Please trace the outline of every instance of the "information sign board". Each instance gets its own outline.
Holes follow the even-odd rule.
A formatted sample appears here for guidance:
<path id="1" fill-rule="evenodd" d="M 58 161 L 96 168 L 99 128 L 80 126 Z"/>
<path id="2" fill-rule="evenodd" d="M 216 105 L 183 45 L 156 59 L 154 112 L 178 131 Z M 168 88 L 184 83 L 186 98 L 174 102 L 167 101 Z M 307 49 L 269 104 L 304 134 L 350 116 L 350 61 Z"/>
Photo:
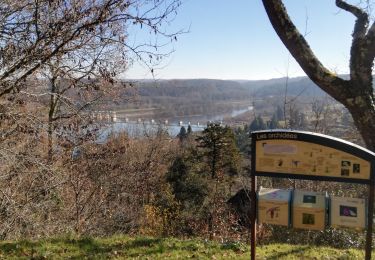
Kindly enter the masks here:
<path id="1" fill-rule="evenodd" d="M 256 176 L 263 176 L 283 178 L 289 178 L 322 181 L 331 181 L 366 184 L 369 188 L 367 217 L 366 215 L 367 226 L 365 259 L 371 259 L 372 232 L 372 227 L 374 207 L 375 185 L 374 181 L 375 153 L 359 146 L 337 138 L 315 133 L 299 131 L 275 130 L 270 130 L 266 131 L 257 131 L 251 133 L 251 206 L 252 217 L 251 222 L 251 258 L 255 260 L 256 221 L 257 209 L 256 190 Z M 309 215 L 305 214 L 305 223 L 313 221 Z M 347 204 L 347 209 L 351 209 Z"/>

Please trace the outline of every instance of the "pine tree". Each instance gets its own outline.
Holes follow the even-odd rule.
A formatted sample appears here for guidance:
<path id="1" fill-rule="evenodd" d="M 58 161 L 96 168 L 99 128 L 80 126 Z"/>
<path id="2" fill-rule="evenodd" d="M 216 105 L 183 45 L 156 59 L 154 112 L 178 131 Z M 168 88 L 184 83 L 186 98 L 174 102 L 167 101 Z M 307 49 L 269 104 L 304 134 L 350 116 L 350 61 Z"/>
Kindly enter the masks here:
<path id="1" fill-rule="evenodd" d="M 233 131 L 227 126 L 224 127 L 217 123 L 210 123 L 207 127 L 197 139 L 198 145 L 202 159 L 206 162 L 207 167 L 210 173 L 212 179 L 217 179 L 219 171 L 221 171 L 229 175 L 233 175 L 237 173 L 239 158 L 239 152 L 235 144 L 235 140 Z"/>
<path id="2" fill-rule="evenodd" d="M 284 120 L 284 114 L 283 109 L 279 106 L 277 106 L 276 113 L 276 120 L 279 121 Z"/>
<path id="3" fill-rule="evenodd" d="M 269 128 L 271 129 L 275 129 L 279 128 L 279 124 L 277 119 L 277 115 L 275 114 L 274 114 L 271 119 L 271 121 L 269 121 Z"/>
<path id="4" fill-rule="evenodd" d="M 249 127 L 250 132 L 251 131 L 255 131 L 259 130 L 259 124 L 258 119 L 256 116 L 250 124 Z"/>
<path id="5" fill-rule="evenodd" d="M 187 137 L 187 132 L 185 127 L 183 126 L 181 126 L 179 134 L 177 136 L 181 142 L 185 140 Z"/>
<path id="6" fill-rule="evenodd" d="M 192 132 L 192 128 L 190 124 L 189 123 L 187 130 L 187 135 L 191 135 L 193 131 Z"/>
<path id="7" fill-rule="evenodd" d="M 176 199 L 180 202 L 186 207 L 198 206 L 202 204 L 204 199 L 207 195 L 207 186 L 205 182 L 198 175 L 192 171 L 188 161 L 187 161 L 182 157 L 178 155 L 173 162 L 166 175 L 166 181 L 171 185 L 172 191 Z"/>
<path id="8" fill-rule="evenodd" d="M 252 122 L 251 122 L 249 127 L 251 132 L 252 131 L 263 130 L 267 128 L 267 126 L 263 120 L 261 116 L 257 116 L 257 118 L 256 116 Z"/>
<path id="9" fill-rule="evenodd" d="M 244 154 L 248 154 L 250 151 L 250 146 L 249 129 L 248 125 L 244 125 L 244 127 L 243 128 L 239 127 L 234 131 L 235 137 L 236 145 L 240 152 Z"/>
<path id="10" fill-rule="evenodd" d="M 258 130 L 263 130 L 267 128 L 267 126 L 265 122 L 263 120 L 261 116 L 258 116 L 258 120 L 259 128 Z"/>
<path id="11" fill-rule="evenodd" d="M 202 210 L 202 214 L 206 217 L 206 221 L 210 238 L 213 238 L 218 222 L 223 216 L 223 202 L 227 201 L 228 197 L 231 193 L 231 189 L 233 182 L 233 176 L 238 174 L 240 156 L 236 146 L 233 131 L 227 126 L 223 126 L 218 123 L 210 123 L 207 127 L 196 139 L 198 143 L 198 153 L 201 163 L 200 168 L 200 172 L 208 173 L 209 191 L 208 195 L 206 199 L 208 207 L 206 207 Z"/>

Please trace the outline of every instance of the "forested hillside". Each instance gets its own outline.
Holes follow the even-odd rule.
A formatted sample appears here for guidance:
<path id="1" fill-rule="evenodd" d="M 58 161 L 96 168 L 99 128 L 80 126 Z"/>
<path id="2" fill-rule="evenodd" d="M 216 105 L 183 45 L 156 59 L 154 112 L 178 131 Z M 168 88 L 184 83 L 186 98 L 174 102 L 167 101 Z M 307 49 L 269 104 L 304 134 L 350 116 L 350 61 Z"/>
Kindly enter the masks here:
<path id="1" fill-rule="evenodd" d="M 297 96 L 303 99 L 311 100 L 317 97 L 321 97 L 325 95 L 311 80 L 305 77 L 287 79 L 283 78 L 267 80 L 247 81 L 249 80 L 224 80 L 202 79 L 172 80 L 162 80 L 140 81 L 131 82 L 131 87 L 127 87 L 121 94 L 121 98 L 118 103 L 108 102 L 105 109 L 121 111 L 125 114 L 128 109 L 152 109 L 152 113 L 143 116 L 150 116 L 154 118 L 163 118 L 205 115 L 214 115 L 228 113 L 234 110 L 246 108 L 255 104 L 255 102 L 261 103 L 268 98 L 289 96 L 293 97 Z"/>
<path id="2" fill-rule="evenodd" d="M 149 81 L 137 82 L 135 85 L 138 90 L 138 94 L 142 97 L 146 97 L 152 99 L 157 99 L 163 97 L 204 100 L 210 101 L 237 100 L 249 99 L 255 96 L 258 98 L 264 98 L 271 95 L 284 95 L 287 84 L 287 95 L 317 96 L 325 95 L 308 77 L 299 77 L 297 78 L 290 78 L 287 82 L 286 78 L 282 78 L 267 80 L 257 80 L 253 81 L 243 80 L 224 80 L 202 79 L 172 80 Z"/>

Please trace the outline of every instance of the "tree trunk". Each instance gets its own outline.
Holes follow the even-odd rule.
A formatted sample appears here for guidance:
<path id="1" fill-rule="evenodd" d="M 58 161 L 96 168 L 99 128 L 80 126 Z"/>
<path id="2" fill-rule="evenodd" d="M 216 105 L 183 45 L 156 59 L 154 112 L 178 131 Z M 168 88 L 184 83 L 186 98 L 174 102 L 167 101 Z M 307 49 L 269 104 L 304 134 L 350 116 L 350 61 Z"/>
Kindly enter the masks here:
<path id="1" fill-rule="evenodd" d="M 369 95 L 363 99 L 360 95 L 353 99 L 349 99 L 347 104 L 345 105 L 348 109 L 352 116 L 355 124 L 363 139 L 367 148 L 375 152 L 375 107 L 371 97 Z"/>
<path id="2" fill-rule="evenodd" d="M 375 151 L 375 100 L 373 91 L 372 74 L 372 70 L 375 54 L 375 22 L 370 28 L 368 15 L 365 11 L 342 0 L 336 0 L 337 7 L 350 13 L 357 18 L 354 26 L 352 44 L 350 52 L 350 79 L 346 80 L 339 77 L 327 69 L 323 65 L 313 52 L 304 37 L 299 32 L 291 20 L 281 0 L 262 0 L 264 6 L 271 23 L 276 32 L 283 43 L 307 75 L 314 83 L 347 108 L 353 117 L 354 122 L 364 141 L 368 149 Z"/>
<path id="3" fill-rule="evenodd" d="M 48 123 L 48 133 L 47 131 L 48 139 L 48 148 L 47 146 L 48 151 L 48 155 L 47 160 L 48 160 L 48 164 L 50 164 L 52 163 L 53 155 L 53 124 L 50 120 Z"/>
<path id="4" fill-rule="evenodd" d="M 55 83 L 56 81 L 56 77 L 51 78 L 51 87 L 50 100 L 48 118 L 48 133 L 47 131 L 48 139 L 48 155 L 47 160 L 48 158 L 48 164 L 52 164 L 53 154 L 53 142 L 54 122 L 54 117 L 58 100 L 56 96 L 56 87 Z"/>

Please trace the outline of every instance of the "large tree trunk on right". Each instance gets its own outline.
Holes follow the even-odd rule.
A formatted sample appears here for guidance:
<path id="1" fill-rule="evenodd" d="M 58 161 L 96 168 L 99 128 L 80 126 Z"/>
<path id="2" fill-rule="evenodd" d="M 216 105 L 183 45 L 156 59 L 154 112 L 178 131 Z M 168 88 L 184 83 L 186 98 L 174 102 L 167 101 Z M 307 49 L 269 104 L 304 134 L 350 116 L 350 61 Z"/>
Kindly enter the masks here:
<path id="1" fill-rule="evenodd" d="M 291 20 L 281 0 L 262 0 L 264 6 L 270 21 L 272 25 L 282 42 L 312 81 L 331 96 L 346 107 L 352 115 L 354 122 L 362 137 L 368 149 L 375 151 L 375 100 L 373 90 L 372 75 L 372 71 L 375 54 L 375 21 L 370 28 L 368 15 L 365 11 L 342 0 L 336 0 L 337 7 L 352 14 L 357 18 L 355 24 L 352 36 L 352 44 L 350 52 L 350 80 L 343 79 L 333 73 L 326 68 L 314 54 L 304 37 L 298 30 Z"/>
<path id="2" fill-rule="evenodd" d="M 352 116 L 355 124 L 364 141 L 367 148 L 375 152 L 375 106 L 370 95 L 365 96 L 358 96 L 355 98 L 347 100 L 347 104 L 345 104 Z"/>

